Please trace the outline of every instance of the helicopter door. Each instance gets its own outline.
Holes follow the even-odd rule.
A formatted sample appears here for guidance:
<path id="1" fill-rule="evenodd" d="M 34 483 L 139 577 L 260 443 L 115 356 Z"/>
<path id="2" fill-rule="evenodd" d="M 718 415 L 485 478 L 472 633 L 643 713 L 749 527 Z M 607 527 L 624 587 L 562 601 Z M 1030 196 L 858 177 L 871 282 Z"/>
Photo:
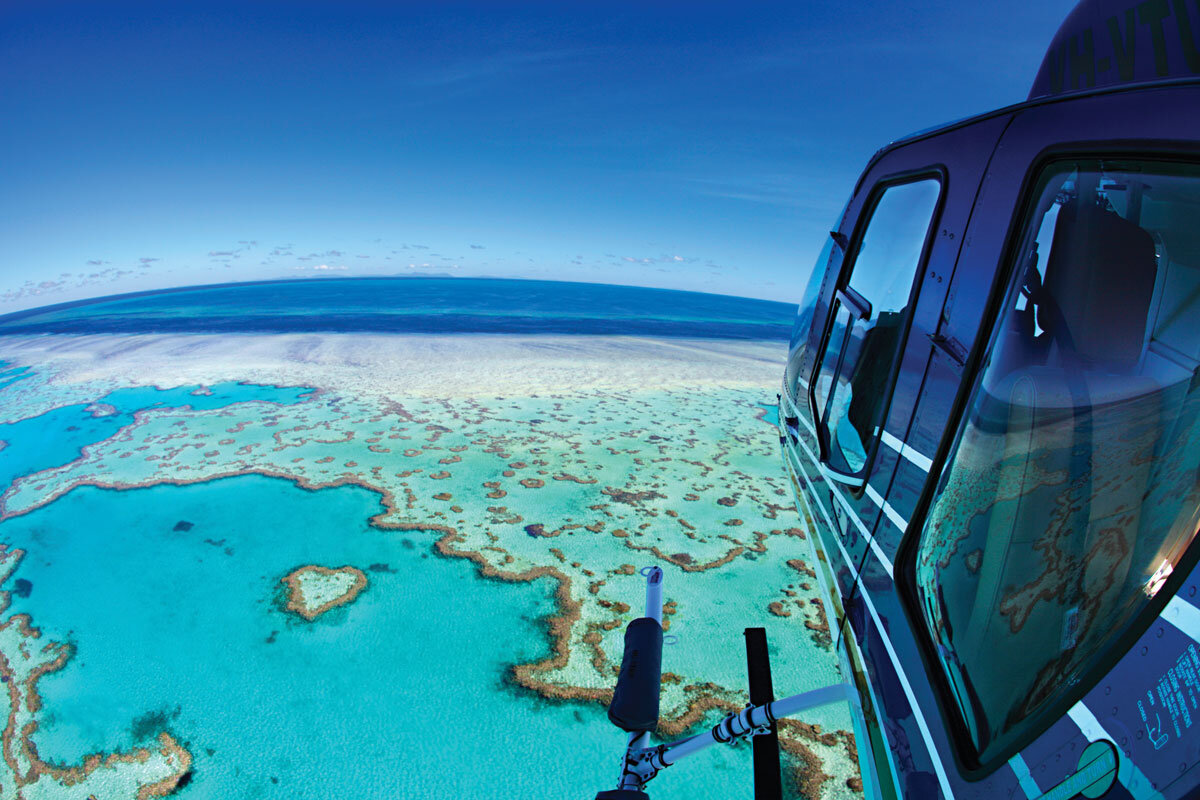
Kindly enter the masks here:
<path id="1" fill-rule="evenodd" d="M 939 336 L 976 345 L 965 369 L 970 379 L 956 404 L 919 402 L 914 426 L 943 441 L 929 474 L 932 481 L 895 565 L 896 577 L 948 721 L 956 729 L 960 760 L 978 776 L 989 774 L 1039 737 L 1094 736 L 1095 730 L 1061 724 L 1064 711 L 1080 700 L 1141 770 L 1160 762 L 1172 781 L 1195 763 L 1194 745 L 1121 739 L 1124 731 L 1143 725 L 1135 702 L 1178 653 L 1128 649 L 1169 599 L 1189 563 L 1194 511 L 1196 406 L 1200 405 L 1200 327 L 1196 327 L 1196 217 L 1200 204 L 1200 159 L 1194 141 L 1180 141 L 1198 105 L 1195 87 L 1173 87 L 1088 98 L 1021 111 L 1006 131 L 972 221 Z M 974 463 L 989 482 L 971 484 L 966 471 Z M 1031 771 L 1053 759 L 1026 751 Z M 1066 777 L 1047 766 L 1046 785 Z M 962 487 L 969 485 L 974 501 L 963 502 Z M 1105 686 L 1129 688 L 1108 697 Z M 1182 463 L 1186 479 L 1172 483 Z"/>
<path id="2" fill-rule="evenodd" d="M 809 382 L 812 407 L 821 424 L 824 486 L 810 480 L 810 492 L 824 506 L 837 540 L 831 552 L 850 562 L 856 584 L 846 605 L 853 636 L 861 648 L 887 745 L 885 757 L 893 759 L 897 794 L 925 797 L 948 795 L 953 762 L 935 719 L 922 710 L 932 702 L 921 673 L 920 657 L 910 637 L 904 636 L 904 614 L 893 600 L 893 560 L 920 491 L 927 479 L 937 442 L 912 426 L 914 408 L 938 402 L 952 403 L 957 392 L 965 350 L 954 339 L 937 336 L 959 252 L 993 148 L 1011 118 L 1004 114 L 901 146 L 881 157 L 864 176 L 862 196 L 855 198 L 847 222 L 859 221 L 847 247 L 846 268 L 825 292 L 834 315 L 821 342 L 819 370 Z M 859 475 L 850 474 L 845 452 L 859 435 L 867 462 Z M 878 224 L 907 216 L 910 231 L 888 237 Z M 872 340 L 846 342 L 846 330 L 880 330 Z M 929 380 L 930 358 L 950 365 L 946 373 Z M 906 200 L 906 207 L 894 213 L 887 208 L 892 199 Z M 878 267 L 884 251 L 894 255 L 887 268 Z M 904 269 L 903 281 L 894 274 Z"/>
<path id="3" fill-rule="evenodd" d="M 833 553 L 841 551 L 849 569 L 839 571 L 842 594 L 850 594 L 880 517 L 879 491 L 868 485 L 903 347 L 921 282 L 918 278 L 933 237 L 942 200 L 945 174 L 929 166 L 922 171 L 884 174 L 850 210 L 858 212 L 854 238 L 841 239 L 849 252 L 829 300 L 828 326 L 815 360 L 815 372 L 809 383 L 809 404 L 813 411 L 819 454 L 808 470 L 813 491 L 817 493 L 837 539 Z"/>
<path id="4" fill-rule="evenodd" d="M 916 279 L 930 237 L 941 192 L 941 178 L 936 172 L 884 184 L 874 192 L 867 223 L 857 242 L 855 257 L 835 294 L 831 312 L 833 322 L 813 388 L 823 459 L 834 479 L 857 489 L 865 484 L 870 456 L 878 442 L 886 403 L 919 284 Z"/>

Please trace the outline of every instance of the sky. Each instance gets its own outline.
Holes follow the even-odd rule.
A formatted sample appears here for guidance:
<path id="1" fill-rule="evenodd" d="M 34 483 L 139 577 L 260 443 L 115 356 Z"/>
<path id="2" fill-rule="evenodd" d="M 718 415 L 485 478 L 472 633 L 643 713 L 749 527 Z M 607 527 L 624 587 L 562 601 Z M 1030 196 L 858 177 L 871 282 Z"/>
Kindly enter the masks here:
<path id="1" fill-rule="evenodd" d="M 797 301 L 813 262 L 863 168 L 875 150 L 905 133 L 1024 100 L 1049 40 L 1074 3 L 1067 0 L 888 2 L 488 3 L 62 3 L 51 0 L 6 0 L 0 14 L 0 313 L 82 298 L 171 286 L 283 278 L 429 273 L 631 284 Z"/>

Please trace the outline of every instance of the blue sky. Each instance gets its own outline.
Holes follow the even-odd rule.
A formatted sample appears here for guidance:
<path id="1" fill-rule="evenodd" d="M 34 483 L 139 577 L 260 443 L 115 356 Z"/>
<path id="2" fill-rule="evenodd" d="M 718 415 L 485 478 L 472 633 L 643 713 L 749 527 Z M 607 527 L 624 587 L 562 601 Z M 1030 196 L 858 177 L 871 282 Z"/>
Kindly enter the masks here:
<path id="1" fill-rule="evenodd" d="M 1024 99 L 1048 42 L 1073 2 L 1046 0 L 999 3 L 714 3 L 374 4 L 238 3 L 69 4 L 41 1 L 5 3 L 0 10 L 0 185 L 0 312 L 84 297 L 163 286 L 288 277 L 425 272 L 637 284 L 797 301 L 807 272 L 859 172 L 876 148 L 908 132 Z"/>

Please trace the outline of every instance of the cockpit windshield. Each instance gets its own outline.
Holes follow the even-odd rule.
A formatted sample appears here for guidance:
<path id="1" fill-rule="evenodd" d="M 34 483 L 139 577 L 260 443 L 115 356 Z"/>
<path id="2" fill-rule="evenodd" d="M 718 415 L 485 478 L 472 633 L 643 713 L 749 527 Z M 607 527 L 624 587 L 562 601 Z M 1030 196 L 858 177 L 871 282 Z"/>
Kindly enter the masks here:
<path id="1" fill-rule="evenodd" d="M 1146 613 L 1196 536 L 1200 507 L 1200 167 L 1159 162 L 1058 161 L 1045 169 L 1027 222 L 1006 309 L 967 411 L 966 423 L 950 455 L 918 546 L 916 577 L 918 596 L 935 648 L 981 762 L 990 760 L 1035 729 L 1041 730 L 1110 658 L 1125 652 L 1117 643 L 1144 630 Z"/>

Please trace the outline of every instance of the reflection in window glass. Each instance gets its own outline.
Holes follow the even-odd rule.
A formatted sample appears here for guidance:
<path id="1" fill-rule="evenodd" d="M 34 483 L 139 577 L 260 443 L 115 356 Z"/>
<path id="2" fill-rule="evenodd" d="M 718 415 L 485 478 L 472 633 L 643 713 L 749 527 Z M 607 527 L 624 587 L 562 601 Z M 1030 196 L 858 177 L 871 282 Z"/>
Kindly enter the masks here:
<path id="1" fill-rule="evenodd" d="M 833 253 L 833 240 L 831 236 L 817 259 L 797 311 L 797 316 L 793 325 L 785 374 L 785 385 L 793 402 L 799 397 L 798 383 L 806 380 L 800 376 L 806 372 L 807 347 L 820 288 Z"/>
<path id="2" fill-rule="evenodd" d="M 871 307 L 865 316 L 855 316 L 850 324 L 850 334 L 844 342 L 831 337 L 828 348 L 844 348 L 836 380 L 831 376 L 828 384 L 833 390 L 827 406 L 818 398 L 818 408 L 825 408 L 824 422 L 830 438 L 830 467 L 853 476 L 865 469 L 869 444 L 876 436 L 888 394 L 893 368 L 905 335 L 909 301 L 940 191 L 938 180 L 928 179 L 887 187 L 877 203 L 861 241 L 847 285 Z"/>
<path id="3" fill-rule="evenodd" d="M 854 378 L 862 374 L 849 369 L 842 369 L 837 376 L 837 387 L 833 394 L 827 417 L 832 443 L 832 461 L 839 470 L 851 474 L 856 474 L 864 468 L 867 456 L 864 442 L 868 440 L 851 421 L 852 413 L 855 420 L 862 420 L 865 416 L 861 411 L 863 394 L 855 395 Z M 861 318 L 854 318 L 845 348 L 845 364 L 864 364 L 867 360 L 862 358 L 868 323 Z"/>
<path id="4" fill-rule="evenodd" d="M 1197 481 L 1200 425 L 1200 169 L 1191 166 L 1083 161 L 1057 164 L 1047 171 L 1029 221 L 1010 301 L 924 529 L 915 566 L 918 597 L 942 666 L 982 762 L 988 761 L 1026 733 L 1045 728 L 1049 706 L 1082 688 L 1125 633 L 1166 581 L 1192 541 L 1200 521 L 1200 488 Z"/>
<path id="5" fill-rule="evenodd" d="M 829 341 L 815 382 L 814 393 L 817 408 L 822 409 L 826 406 L 842 350 L 850 320 L 850 315 L 849 311 L 835 303 L 834 308 L 834 325 L 829 337 Z"/>
<path id="6" fill-rule="evenodd" d="M 939 196 L 940 184 L 937 180 L 928 179 L 889 187 L 879 200 L 858 250 L 849 285 L 872 304 L 872 319 L 878 319 L 880 315 L 902 312 L 906 307 L 932 216 Z"/>

